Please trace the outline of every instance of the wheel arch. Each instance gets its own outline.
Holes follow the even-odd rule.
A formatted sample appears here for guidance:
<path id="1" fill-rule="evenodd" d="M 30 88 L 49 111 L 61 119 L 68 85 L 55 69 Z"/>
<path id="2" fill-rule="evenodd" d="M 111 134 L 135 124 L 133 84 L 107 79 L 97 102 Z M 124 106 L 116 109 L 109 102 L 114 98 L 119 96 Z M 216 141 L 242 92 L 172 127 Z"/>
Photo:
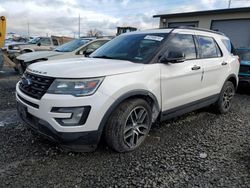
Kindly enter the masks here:
<path id="1" fill-rule="evenodd" d="M 34 52 L 34 50 L 29 48 L 26 48 L 22 49 L 22 52 L 26 53 L 30 52 Z"/>
<path id="2" fill-rule="evenodd" d="M 152 112 L 153 112 L 152 116 L 153 118 L 153 122 L 156 121 L 160 113 L 160 107 L 157 99 L 155 95 L 152 93 L 146 90 L 133 90 L 135 91 L 131 91 L 124 94 L 117 99 L 115 101 L 109 108 L 106 112 L 102 119 L 98 129 L 98 131 L 102 134 L 103 129 L 105 126 L 110 116 L 119 105 L 123 102 L 129 99 L 140 98 L 145 100 L 149 103 L 152 108 Z"/>
<path id="3" fill-rule="evenodd" d="M 226 81 L 231 81 L 233 84 L 235 88 L 235 91 L 237 89 L 238 85 L 238 80 L 236 75 L 235 74 L 231 74 L 227 77 Z"/>

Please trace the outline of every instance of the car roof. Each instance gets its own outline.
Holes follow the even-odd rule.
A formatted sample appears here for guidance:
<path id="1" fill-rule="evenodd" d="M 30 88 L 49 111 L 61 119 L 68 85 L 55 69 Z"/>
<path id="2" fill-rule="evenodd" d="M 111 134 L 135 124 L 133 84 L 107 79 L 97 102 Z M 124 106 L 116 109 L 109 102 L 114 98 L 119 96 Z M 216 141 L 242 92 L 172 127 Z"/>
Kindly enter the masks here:
<path id="1" fill-rule="evenodd" d="M 141 31 L 135 31 L 127 33 L 124 33 L 124 35 L 142 34 L 159 33 L 167 33 L 179 31 L 185 31 L 187 32 L 194 31 L 194 33 L 208 35 L 214 35 L 221 36 L 223 38 L 227 38 L 224 34 L 216 31 L 201 28 L 187 27 L 179 27 L 175 28 L 170 28 L 156 29 L 152 29 Z"/>

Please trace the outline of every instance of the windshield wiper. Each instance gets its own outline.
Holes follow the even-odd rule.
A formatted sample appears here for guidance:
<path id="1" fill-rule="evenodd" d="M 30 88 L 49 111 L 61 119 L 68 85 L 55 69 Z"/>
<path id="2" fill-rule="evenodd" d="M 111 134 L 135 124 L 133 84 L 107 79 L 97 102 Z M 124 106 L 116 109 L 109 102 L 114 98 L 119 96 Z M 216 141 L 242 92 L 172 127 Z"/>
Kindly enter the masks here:
<path id="1" fill-rule="evenodd" d="M 102 56 L 94 56 L 91 58 L 98 58 L 111 59 L 115 59 L 115 58 L 104 55 Z"/>

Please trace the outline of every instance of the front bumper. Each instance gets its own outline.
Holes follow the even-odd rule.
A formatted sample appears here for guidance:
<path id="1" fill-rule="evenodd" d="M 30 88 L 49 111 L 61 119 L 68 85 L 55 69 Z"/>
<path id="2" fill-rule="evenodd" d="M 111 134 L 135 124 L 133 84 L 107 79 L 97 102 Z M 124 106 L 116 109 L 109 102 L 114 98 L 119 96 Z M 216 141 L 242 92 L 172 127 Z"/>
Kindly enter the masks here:
<path id="1" fill-rule="evenodd" d="M 22 92 L 19 88 L 19 83 L 17 83 L 16 88 L 16 97 L 17 103 L 22 105 L 25 109 L 27 115 L 22 114 L 22 109 L 18 108 L 18 111 L 23 121 L 27 123 L 32 129 L 50 139 L 66 147 L 68 147 L 72 150 L 78 150 L 76 146 L 78 146 L 84 150 L 94 150 L 98 143 L 100 139 L 102 131 L 100 127 L 101 122 L 104 115 L 110 106 L 114 101 L 111 97 L 107 96 L 107 95 L 97 91 L 94 95 L 82 97 L 76 97 L 69 95 L 46 94 L 39 100 L 28 96 Z M 79 106 L 91 106 L 91 109 L 86 120 L 83 125 L 71 126 L 65 126 L 60 124 L 57 120 L 59 118 L 71 118 L 71 113 L 56 112 L 52 110 L 53 108 L 70 107 L 77 107 Z M 83 148 L 85 144 L 86 148 Z"/>
<path id="2" fill-rule="evenodd" d="M 28 112 L 24 112 L 23 105 L 18 102 L 17 103 L 17 110 L 20 117 L 26 124 L 31 130 L 37 133 L 47 139 L 54 142 L 59 144 L 64 148 L 66 148 L 72 151 L 81 152 L 87 152 L 94 151 L 96 148 L 98 144 L 101 134 L 102 133 L 98 131 L 82 132 L 75 132 L 71 133 L 65 132 L 57 132 L 49 123 L 34 116 Z"/>

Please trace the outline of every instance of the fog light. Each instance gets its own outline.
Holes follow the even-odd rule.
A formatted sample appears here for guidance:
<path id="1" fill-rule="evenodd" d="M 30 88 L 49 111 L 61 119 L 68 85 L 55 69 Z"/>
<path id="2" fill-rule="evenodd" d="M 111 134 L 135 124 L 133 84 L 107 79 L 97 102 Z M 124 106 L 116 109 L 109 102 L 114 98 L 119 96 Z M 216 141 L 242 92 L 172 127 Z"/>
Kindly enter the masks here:
<path id="1" fill-rule="evenodd" d="M 71 113 L 71 117 L 69 118 L 55 118 L 55 119 L 60 125 L 65 126 L 77 126 L 85 124 L 86 121 L 89 114 L 90 108 L 90 106 L 86 106 L 82 107 L 62 107 L 58 108 L 56 107 L 52 108 L 51 112 L 62 113 Z"/>

